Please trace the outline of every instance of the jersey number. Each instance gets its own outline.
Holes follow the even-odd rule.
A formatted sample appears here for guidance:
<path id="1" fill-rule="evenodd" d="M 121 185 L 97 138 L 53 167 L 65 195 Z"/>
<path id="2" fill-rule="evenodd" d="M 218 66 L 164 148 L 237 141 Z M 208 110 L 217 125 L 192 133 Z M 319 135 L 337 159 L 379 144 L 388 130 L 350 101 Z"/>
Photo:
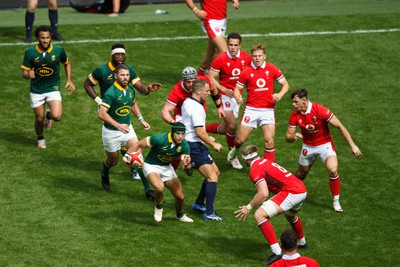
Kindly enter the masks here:
<path id="1" fill-rule="evenodd" d="M 285 176 L 286 177 L 288 177 L 292 175 L 291 173 L 284 168 L 278 164 L 274 162 L 275 163 L 271 163 L 272 166 L 275 167 L 281 171 L 281 172 L 286 173 Z"/>

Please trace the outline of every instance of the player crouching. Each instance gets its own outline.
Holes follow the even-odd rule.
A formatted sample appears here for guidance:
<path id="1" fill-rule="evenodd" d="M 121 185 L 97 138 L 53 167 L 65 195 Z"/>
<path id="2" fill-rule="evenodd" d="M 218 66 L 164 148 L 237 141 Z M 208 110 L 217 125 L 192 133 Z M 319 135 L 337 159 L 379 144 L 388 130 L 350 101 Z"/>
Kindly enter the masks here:
<path id="1" fill-rule="evenodd" d="M 129 149 L 128 153 L 141 149 L 150 147 L 151 148 L 144 161 L 143 168 L 143 172 L 152 186 L 154 187 L 155 193 L 155 203 L 154 218 L 156 222 L 162 222 L 163 212 L 164 187 L 167 187 L 173 195 L 175 199 L 176 219 L 181 222 L 193 222 L 193 220 L 183 213 L 184 207 L 184 197 L 182 185 L 171 163 L 175 159 L 180 157 L 184 168 L 191 168 L 190 159 L 190 149 L 185 137 L 185 125 L 179 122 L 171 125 L 171 132 L 152 135 L 141 140 Z M 124 161 L 129 165 L 130 161 L 128 161 L 124 157 Z"/>

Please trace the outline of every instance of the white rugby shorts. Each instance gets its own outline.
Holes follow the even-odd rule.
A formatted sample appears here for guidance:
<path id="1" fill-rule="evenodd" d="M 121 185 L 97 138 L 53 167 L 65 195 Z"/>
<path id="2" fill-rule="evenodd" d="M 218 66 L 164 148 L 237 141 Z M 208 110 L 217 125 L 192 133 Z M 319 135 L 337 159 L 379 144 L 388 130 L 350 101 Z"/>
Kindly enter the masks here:
<path id="1" fill-rule="evenodd" d="M 48 102 L 56 100 L 56 101 L 60 101 L 62 100 L 61 93 L 58 91 L 55 91 L 51 92 L 42 94 L 30 93 L 30 100 L 31 106 L 32 108 L 36 108 Z"/>
<path id="2" fill-rule="evenodd" d="M 305 166 L 310 166 L 314 164 L 317 158 L 319 156 L 324 164 L 325 160 L 330 156 L 336 156 L 336 153 L 333 144 L 330 142 L 327 143 L 322 145 L 316 146 L 310 146 L 303 143 L 299 159 L 299 164 Z"/>
<path id="3" fill-rule="evenodd" d="M 212 20 L 201 21 L 201 27 L 203 31 L 208 37 L 210 39 L 214 39 L 215 37 L 222 36 L 223 36 L 224 38 L 227 27 L 227 21 L 226 19 L 218 20 L 210 19 Z"/>
<path id="4" fill-rule="evenodd" d="M 238 118 L 240 105 L 238 105 L 236 100 L 235 98 L 231 98 L 225 95 L 221 95 L 221 99 L 223 106 L 224 110 L 227 111 L 233 111 L 234 116 L 236 119 Z"/>
<path id="5" fill-rule="evenodd" d="M 136 139 L 137 141 L 137 136 L 131 124 L 129 127 L 130 130 L 129 133 L 125 134 L 117 130 L 113 130 L 106 128 L 103 124 L 102 131 L 102 138 L 104 149 L 109 152 L 115 152 L 121 150 L 121 147 L 124 147 L 128 141 L 132 139 Z"/>
<path id="6" fill-rule="evenodd" d="M 255 108 L 246 106 L 243 112 L 243 115 L 241 120 L 241 124 L 245 126 L 256 128 L 266 124 L 269 125 L 275 125 L 275 118 L 274 109 L 272 108 Z"/>
<path id="7" fill-rule="evenodd" d="M 171 164 L 165 166 L 163 165 L 154 165 L 146 163 L 144 163 L 143 166 L 143 172 L 146 177 L 151 173 L 155 173 L 159 174 L 160 177 L 163 182 L 178 178 L 177 177 L 177 175 L 174 169 Z"/>

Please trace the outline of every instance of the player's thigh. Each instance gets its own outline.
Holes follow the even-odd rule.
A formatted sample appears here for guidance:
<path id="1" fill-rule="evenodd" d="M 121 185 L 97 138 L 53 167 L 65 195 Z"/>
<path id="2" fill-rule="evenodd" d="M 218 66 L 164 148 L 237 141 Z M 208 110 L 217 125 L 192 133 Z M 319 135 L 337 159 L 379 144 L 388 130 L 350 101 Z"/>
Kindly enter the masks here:
<path id="1" fill-rule="evenodd" d="M 275 125 L 269 124 L 265 124 L 261 126 L 261 129 L 262 133 L 265 143 L 272 145 L 274 144 L 275 130 Z"/>
<path id="2" fill-rule="evenodd" d="M 223 120 L 225 122 L 226 126 L 228 132 L 230 132 L 234 133 L 236 130 L 236 119 L 232 110 L 225 110 L 226 116 Z"/>
<path id="3" fill-rule="evenodd" d="M 138 138 L 136 133 L 131 124 L 129 127 L 129 132 L 123 136 L 122 140 L 121 141 L 121 146 L 125 146 L 128 149 L 132 146 L 138 142 Z"/>
<path id="4" fill-rule="evenodd" d="M 60 120 L 61 120 L 62 114 L 62 101 L 60 100 L 51 100 L 46 102 L 50 110 L 51 118 L 52 118 L 57 121 Z"/>
<path id="5" fill-rule="evenodd" d="M 216 49 L 217 54 L 218 54 L 222 53 L 228 49 L 225 39 L 223 35 L 219 35 L 221 36 L 216 36 L 215 38 L 211 39 L 211 41 Z"/>
<path id="6" fill-rule="evenodd" d="M 183 192 L 182 185 L 179 179 L 180 178 L 175 177 L 174 179 L 169 180 L 164 183 L 165 185 L 174 196 L 176 198 L 183 198 Z"/>
<path id="7" fill-rule="evenodd" d="M 247 126 L 240 124 L 236 135 L 236 139 L 235 142 L 241 144 L 245 142 L 253 130 L 254 128 L 250 126 Z"/>
<path id="8" fill-rule="evenodd" d="M 338 163 L 337 156 L 335 155 L 330 155 L 332 156 L 328 156 L 325 160 L 325 164 L 326 168 L 329 173 L 329 175 L 335 175 L 336 177 L 338 170 Z"/>
<path id="9" fill-rule="evenodd" d="M 36 8 L 38 4 L 38 0 L 27 0 L 27 8 L 28 12 L 32 13 L 35 12 Z"/>
<path id="10" fill-rule="evenodd" d="M 57 0 L 46 0 L 47 5 L 50 10 L 53 10 L 57 9 Z"/>
<path id="11" fill-rule="evenodd" d="M 35 115 L 35 119 L 38 121 L 44 121 L 45 112 L 45 108 L 44 104 L 41 105 L 34 108 L 33 107 L 33 111 Z"/>
<path id="12" fill-rule="evenodd" d="M 164 190 L 164 183 L 161 178 L 159 174 L 160 173 L 154 172 L 148 172 L 150 173 L 146 173 L 145 175 L 149 182 L 153 187 L 155 190 L 160 192 Z"/>

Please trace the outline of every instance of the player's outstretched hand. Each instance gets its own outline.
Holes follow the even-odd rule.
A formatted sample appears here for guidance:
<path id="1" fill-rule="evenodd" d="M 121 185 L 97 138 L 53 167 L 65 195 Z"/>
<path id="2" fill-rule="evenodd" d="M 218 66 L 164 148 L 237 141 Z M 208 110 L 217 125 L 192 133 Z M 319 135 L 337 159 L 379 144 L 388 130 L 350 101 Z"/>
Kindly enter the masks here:
<path id="1" fill-rule="evenodd" d="M 246 206 L 241 206 L 239 210 L 238 210 L 233 213 L 237 215 L 235 217 L 242 221 L 246 220 L 248 214 L 250 214 L 250 212 L 247 208 Z"/>
<path id="2" fill-rule="evenodd" d="M 357 146 L 353 146 L 352 148 L 352 152 L 357 158 L 362 156 L 362 152 L 361 151 Z"/>
<path id="3" fill-rule="evenodd" d="M 75 90 L 75 86 L 73 82 L 71 81 L 67 81 L 65 88 L 67 88 L 69 92 L 73 92 Z"/>
<path id="4" fill-rule="evenodd" d="M 149 91 L 152 92 L 153 92 L 162 88 L 162 84 L 160 83 L 153 83 L 149 84 Z"/>
<path id="5" fill-rule="evenodd" d="M 139 123 L 141 123 L 145 131 L 146 129 L 146 131 L 149 130 L 151 128 L 149 124 L 144 120 L 143 120 Z"/>

